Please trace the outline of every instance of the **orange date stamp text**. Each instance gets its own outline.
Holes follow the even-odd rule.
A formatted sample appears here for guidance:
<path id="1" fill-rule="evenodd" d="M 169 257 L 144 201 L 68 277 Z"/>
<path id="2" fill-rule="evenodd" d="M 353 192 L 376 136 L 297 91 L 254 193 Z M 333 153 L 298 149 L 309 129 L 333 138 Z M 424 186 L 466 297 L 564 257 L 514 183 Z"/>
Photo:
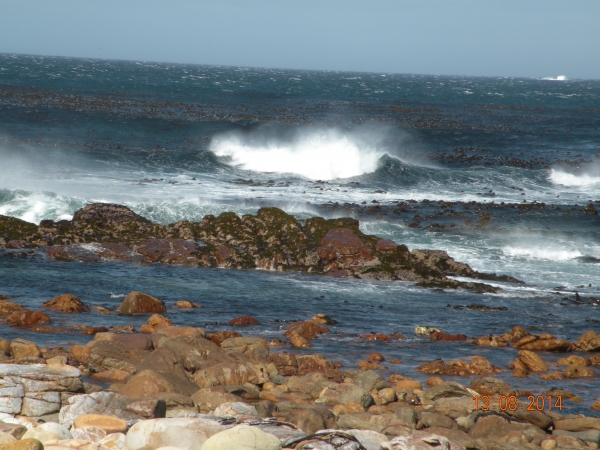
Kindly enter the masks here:
<path id="1" fill-rule="evenodd" d="M 517 397 L 512 395 L 508 396 L 503 395 L 498 397 L 490 397 L 484 394 L 483 396 L 473 396 L 475 410 L 488 411 L 498 410 L 503 411 L 515 411 L 519 410 L 530 411 L 540 411 L 556 409 L 563 411 L 562 396 L 535 396 L 531 395 L 527 397 L 527 402 L 519 401 Z"/>

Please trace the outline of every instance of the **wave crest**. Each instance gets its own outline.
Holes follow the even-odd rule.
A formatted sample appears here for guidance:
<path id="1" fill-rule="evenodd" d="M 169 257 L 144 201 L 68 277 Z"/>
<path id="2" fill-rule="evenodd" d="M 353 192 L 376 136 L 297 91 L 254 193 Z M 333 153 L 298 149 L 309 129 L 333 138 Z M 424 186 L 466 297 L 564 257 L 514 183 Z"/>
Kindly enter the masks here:
<path id="1" fill-rule="evenodd" d="M 549 177 L 550 181 L 556 184 L 567 186 L 580 187 L 584 187 L 591 186 L 596 184 L 600 184 L 600 175 L 596 175 L 583 173 L 579 174 L 575 174 L 567 172 L 557 169 L 551 169 Z"/>
<path id="2" fill-rule="evenodd" d="M 579 250 L 555 250 L 539 247 L 526 248 L 520 247 L 509 247 L 511 246 L 501 249 L 505 255 L 517 257 L 524 257 L 557 261 L 565 261 L 575 259 L 584 256 Z"/>
<path id="3" fill-rule="evenodd" d="M 326 131 L 314 131 L 300 134 L 291 140 L 274 139 L 266 140 L 247 139 L 237 134 L 230 134 L 215 138 L 209 149 L 218 156 L 231 158 L 230 164 L 246 170 L 261 172 L 289 173 L 300 175 L 306 178 L 316 180 L 327 180 L 356 177 L 377 170 L 380 158 L 388 152 L 379 148 L 376 143 L 370 143 L 365 139 L 353 135 L 331 130 Z"/>

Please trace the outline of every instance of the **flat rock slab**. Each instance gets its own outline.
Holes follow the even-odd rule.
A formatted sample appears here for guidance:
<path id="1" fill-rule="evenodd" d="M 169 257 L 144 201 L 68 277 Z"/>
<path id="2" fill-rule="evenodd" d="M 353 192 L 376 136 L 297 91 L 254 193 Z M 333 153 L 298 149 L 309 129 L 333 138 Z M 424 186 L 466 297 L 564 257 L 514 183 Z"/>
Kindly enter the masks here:
<path id="1" fill-rule="evenodd" d="M 43 380 L 54 380 L 66 377 L 81 377 L 81 371 L 75 367 L 64 365 L 66 366 L 48 366 L 44 364 L 25 365 L 9 364 L 0 364 L 0 377 L 12 376 L 16 376 L 30 379 Z"/>

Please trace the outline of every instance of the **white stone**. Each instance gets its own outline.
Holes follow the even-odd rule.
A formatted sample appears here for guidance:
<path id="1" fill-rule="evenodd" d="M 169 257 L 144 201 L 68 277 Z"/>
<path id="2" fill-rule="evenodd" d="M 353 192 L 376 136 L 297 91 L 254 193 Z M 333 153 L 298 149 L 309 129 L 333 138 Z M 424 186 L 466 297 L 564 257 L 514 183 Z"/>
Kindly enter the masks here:
<path id="1" fill-rule="evenodd" d="M 40 430 L 48 432 L 53 433 L 59 436 L 61 440 L 73 439 L 71 432 L 64 426 L 54 422 L 48 422 L 39 425 L 35 430 Z"/>
<path id="2" fill-rule="evenodd" d="M 29 429 L 22 437 L 22 439 L 26 439 L 30 438 L 39 440 L 44 444 L 54 441 L 58 441 L 61 440 L 61 436 L 57 435 L 57 434 L 42 430 L 34 429 Z"/>
<path id="3" fill-rule="evenodd" d="M 165 418 L 163 419 L 152 419 L 140 421 L 131 427 L 127 433 L 126 438 L 126 445 L 131 450 L 153 450 L 160 447 L 176 446 L 185 448 L 191 450 L 200 450 L 208 437 L 223 430 L 225 428 L 215 420 L 200 418 Z"/>
<path id="4" fill-rule="evenodd" d="M 240 425 L 216 434 L 208 439 L 204 444 L 201 450 L 282 450 L 282 445 L 278 438 L 273 435 L 264 432 L 258 428 L 245 425 Z"/>
<path id="5" fill-rule="evenodd" d="M 13 364 L 0 364 L 0 377 L 13 376 L 25 377 L 25 378 L 45 380 L 65 378 L 66 377 L 81 377 L 81 371 L 73 366 L 50 367 L 44 364 L 23 365 Z"/>
<path id="6" fill-rule="evenodd" d="M 122 433 L 112 433 L 107 435 L 102 439 L 98 441 L 98 444 L 102 445 L 108 448 L 115 449 L 120 449 L 125 448 L 126 444 L 126 435 Z"/>
<path id="7" fill-rule="evenodd" d="M 18 397 L 0 397 L 0 412 L 12 414 L 19 414 L 21 410 L 22 404 L 22 398 Z"/>
<path id="8" fill-rule="evenodd" d="M 25 395 L 23 386 L 21 385 L 17 385 L 13 386 L 5 387 L 0 387 L 0 397 L 22 397 Z"/>
<path id="9" fill-rule="evenodd" d="M 99 428 L 91 426 L 73 429 L 72 430 L 72 434 L 74 439 L 85 440 L 91 442 L 95 442 L 99 441 L 105 437 L 106 437 L 106 432 Z"/>
<path id="10" fill-rule="evenodd" d="M 14 442 L 17 440 L 15 437 L 7 433 L 1 432 L 0 433 L 0 445 L 7 444 Z"/>
<path id="11" fill-rule="evenodd" d="M 82 415 L 91 414 L 96 414 L 112 416 L 122 419 L 126 421 L 140 419 L 135 413 L 124 410 L 127 402 L 127 398 L 115 392 L 100 391 L 90 394 L 84 394 L 72 396 L 67 400 L 68 404 L 61 407 L 59 417 L 59 422 L 67 427 L 71 427 L 75 418 Z"/>
<path id="12" fill-rule="evenodd" d="M 56 394 L 59 400 L 55 401 L 47 401 L 43 399 L 39 399 L 27 397 L 23 397 L 23 401 L 22 405 L 21 414 L 25 416 L 33 417 L 37 417 L 58 412 L 60 409 L 60 398 L 56 392 L 51 393 Z"/>
<path id="13" fill-rule="evenodd" d="M 382 443 L 384 442 L 388 442 L 388 438 L 384 435 L 375 431 L 367 430 L 349 429 L 351 430 L 345 430 L 345 432 L 355 437 L 366 450 L 379 450 Z"/>

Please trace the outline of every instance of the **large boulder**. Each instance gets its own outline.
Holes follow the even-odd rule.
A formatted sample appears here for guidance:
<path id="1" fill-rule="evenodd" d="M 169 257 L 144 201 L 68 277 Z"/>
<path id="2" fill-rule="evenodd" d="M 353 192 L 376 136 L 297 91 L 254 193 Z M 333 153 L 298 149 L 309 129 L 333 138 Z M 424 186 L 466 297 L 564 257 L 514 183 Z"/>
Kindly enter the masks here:
<path id="1" fill-rule="evenodd" d="M 200 411 L 205 412 L 213 411 L 223 404 L 228 403 L 240 402 L 244 399 L 236 395 L 226 392 L 224 388 L 220 387 L 214 387 L 210 388 L 206 388 L 198 390 L 190 397 L 193 402 L 195 407 L 197 407 Z"/>
<path id="2" fill-rule="evenodd" d="M 62 294 L 49 301 L 42 304 L 43 307 L 49 309 L 56 311 L 67 313 L 74 313 L 89 312 L 90 308 L 85 304 L 77 297 L 71 294 Z"/>
<path id="3" fill-rule="evenodd" d="M 113 369 L 129 372 L 133 372 L 135 368 L 149 353 L 149 351 L 131 346 L 120 342 L 111 340 L 112 341 L 94 341 L 92 348 L 91 348 L 87 362 L 91 371 L 96 372 L 100 372 Z"/>
<path id="4" fill-rule="evenodd" d="M 161 313 L 166 312 L 166 305 L 160 300 L 147 294 L 135 291 L 133 291 L 127 295 L 121 305 L 116 310 L 117 313 L 126 315 L 142 313 Z"/>
<path id="5" fill-rule="evenodd" d="M 128 407 L 132 400 L 116 392 L 101 391 L 88 394 L 77 395 L 68 398 L 67 403 L 61 407 L 59 417 L 59 422 L 68 428 L 72 427 L 74 419 L 82 415 L 93 414 L 112 416 L 127 421 L 144 418 L 143 417 L 129 410 Z"/>
<path id="6" fill-rule="evenodd" d="M 93 414 L 87 414 L 76 417 L 73 423 L 73 427 L 76 429 L 80 429 L 88 427 L 94 427 L 103 430 L 106 434 L 117 433 L 125 433 L 127 430 L 127 422 L 121 419 L 112 416 Z"/>
<path id="7" fill-rule="evenodd" d="M 9 324 L 15 326 L 22 327 L 47 323 L 50 323 L 51 321 L 48 315 L 40 311 L 19 310 L 7 315 L 4 319 L 4 321 Z"/>
<path id="8" fill-rule="evenodd" d="M 574 351 L 583 351 L 587 352 L 594 351 L 600 351 L 600 333 L 597 334 L 593 331 L 588 331 L 579 337 L 576 341 L 571 344 L 571 349 Z"/>
<path id="9" fill-rule="evenodd" d="M 225 352 L 229 353 L 233 351 L 243 353 L 250 358 L 259 361 L 264 361 L 268 358 L 270 351 L 268 346 L 266 340 L 255 337 L 233 337 L 223 341 L 220 346 Z"/>
<path id="10" fill-rule="evenodd" d="M 273 435 L 266 433 L 258 428 L 245 425 L 239 425 L 216 434 L 209 438 L 203 445 L 202 450 L 281 450 L 282 446 L 278 438 Z"/>
<path id="11" fill-rule="evenodd" d="M 186 378 L 183 378 L 173 374 L 165 373 L 161 373 L 151 370 L 144 370 L 139 372 L 129 379 L 125 385 L 119 385 L 117 389 L 122 394 L 131 398 L 143 398 L 152 397 L 161 393 L 175 393 L 184 395 L 190 397 L 199 389 L 197 385 Z"/>
<path id="12" fill-rule="evenodd" d="M 162 447 L 175 447 L 190 450 L 199 450 L 203 448 L 203 445 L 209 437 L 224 430 L 224 427 L 218 421 L 207 418 L 166 418 L 164 419 L 151 419 L 138 422 L 131 427 L 126 435 L 126 445 L 131 450 L 153 450 Z"/>

